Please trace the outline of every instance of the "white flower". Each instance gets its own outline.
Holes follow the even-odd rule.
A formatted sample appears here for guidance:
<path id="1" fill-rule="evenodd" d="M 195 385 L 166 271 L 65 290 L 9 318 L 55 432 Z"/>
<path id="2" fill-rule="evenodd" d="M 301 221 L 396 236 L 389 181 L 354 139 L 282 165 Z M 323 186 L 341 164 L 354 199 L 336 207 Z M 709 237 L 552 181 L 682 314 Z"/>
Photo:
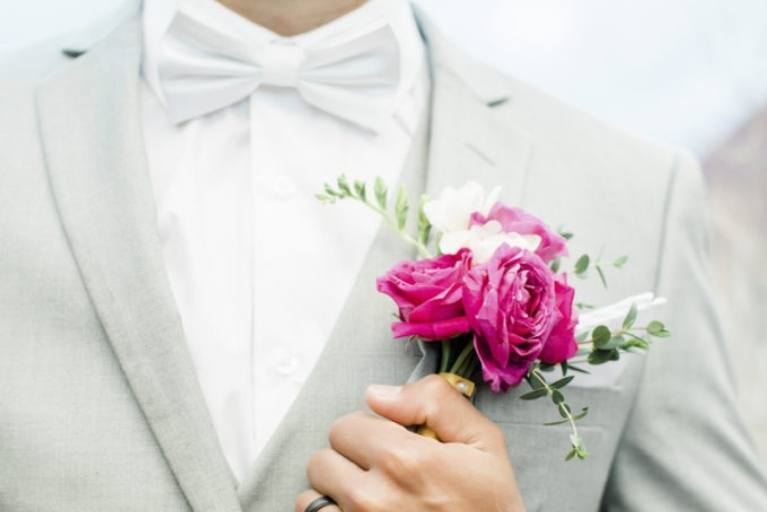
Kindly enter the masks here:
<path id="1" fill-rule="evenodd" d="M 476 212 L 486 215 L 498 199 L 500 195 L 500 187 L 495 187 L 487 196 L 482 186 L 474 182 L 467 182 L 462 188 L 458 189 L 447 187 L 441 192 L 439 199 L 431 200 L 424 205 L 424 213 L 431 224 L 435 229 L 445 234 L 457 231 L 468 230 L 470 222 L 471 215 Z"/>
<path id="2" fill-rule="evenodd" d="M 501 225 L 498 221 L 492 220 L 483 225 L 476 225 L 464 230 L 449 232 L 444 234 L 439 244 L 441 252 L 445 254 L 454 254 L 462 248 L 467 248 L 471 250 L 474 264 L 480 264 L 489 261 L 497 249 L 505 243 L 511 247 L 517 247 L 531 251 L 536 251 L 542 239 L 536 235 L 522 235 L 518 233 L 504 233 Z"/>

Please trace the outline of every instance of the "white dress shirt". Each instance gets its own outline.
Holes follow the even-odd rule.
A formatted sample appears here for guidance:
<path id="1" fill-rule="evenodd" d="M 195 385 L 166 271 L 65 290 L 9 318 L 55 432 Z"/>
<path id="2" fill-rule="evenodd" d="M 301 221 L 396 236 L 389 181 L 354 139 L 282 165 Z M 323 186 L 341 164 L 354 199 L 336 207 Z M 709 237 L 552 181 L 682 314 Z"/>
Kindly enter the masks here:
<path id="1" fill-rule="evenodd" d="M 313 195 L 342 172 L 367 181 L 379 175 L 391 184 L 397 180 L 428 97 L 429 82 L 424 47 L 407 0 L 371 0 L 357 10 L 316 30 L 291 38 L 283 38 L 248 21 L 212 0 L 145 0 L 144 11 L 143 122 L 150 174 L 156 198 L 159 229 L 168 273 L 203 392 L 224 453 L 237 479 L 241 480 L 280 423 L 315 364 L 337 320 L 380 223 L 378 219 L 350 203 L 323 207 Z M 174 16 L 186 1 L 192 3 L 216 29 L 246 31 L 251 39 L 301 45 L 328 38 L 380 17 L 392 26 L 398 48 L 398 98 L 389 120 L 375 133 L 308 105 L 292 88 L 262 86 L 241 102 L 179 124 L 170 122 L 158 67 Z"/>

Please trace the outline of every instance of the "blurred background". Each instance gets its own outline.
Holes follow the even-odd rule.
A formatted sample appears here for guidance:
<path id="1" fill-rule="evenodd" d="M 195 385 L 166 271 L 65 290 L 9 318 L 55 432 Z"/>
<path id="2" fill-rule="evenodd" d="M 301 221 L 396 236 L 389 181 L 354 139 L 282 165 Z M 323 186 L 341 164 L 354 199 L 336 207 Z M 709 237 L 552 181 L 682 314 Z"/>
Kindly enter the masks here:
<path id="1" fill-rule="evenodd" d="M 763 456 L 767 461 L 767 339 L 767 265 L 762 258 L 767 254 L 767 36 L 767 1 L 761 0 L 537 0 L 417 0 L 452 39 L 476 57 L 535 85 L 613 124 L 650 139 L 691 148 L 701 160 L 710 186 L 711 212 L 700 212 L 713 218 L 712 269 L 731 348 L 732 364 L 737 381 L 740 405 Z M 137 6 L 137 0 L 0 0 L 0 64 L 20 49 L 54 37 L 71 46 L 86 46 L 106 33 Z"/>

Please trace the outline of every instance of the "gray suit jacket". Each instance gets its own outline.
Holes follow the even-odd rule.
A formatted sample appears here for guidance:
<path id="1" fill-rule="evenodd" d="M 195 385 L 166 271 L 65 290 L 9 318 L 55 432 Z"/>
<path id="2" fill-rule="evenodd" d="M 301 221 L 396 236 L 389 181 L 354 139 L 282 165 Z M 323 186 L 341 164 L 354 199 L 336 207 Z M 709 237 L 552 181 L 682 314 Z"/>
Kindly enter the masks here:
<path id="1" fill-rule="evenodd" d="M 304 468 L 310 453 L 326 445 L 328 427 L 335 418 L 362 406 L 363 389 L 370 383 L 400 383 L 434 369 L 433 352 L 391 341 L 388 325 L 392 306 L 374 290 L 374 277 L 408 253 L 385 230 L 379 235 L 332 337 L 310 379 L 246 480 L 237 487 L 221 452 L 197 382 L 163 266 L 138 112 L 140 30 L 132 19 L 82 57 L 68 61 L 42 82 L 5 71 L 0 88 L 0 508 L 4 511 L 164 511 L 277 512 L 291 510 L 296 494 L 307 486 Z M 591 455 L 587 461 L 565 463 L 566 429 L 540 426 L 553 418 L 549 403 L 519 401 L 520 389 L 503 396 L 480 393 L 477 406 L 504 429 L 521 489 L 530 510 L 767 511 L 767 487 L 747 434 L 735 409 L 731 375 L 705 269 L 706 241 L 704 187 L 695 159 L 684 153 L 630 137 L 461 55 L 421 18 L 431 52 L 433 103 L 426 132 L 428 152 L 414 154 L 405 175 L 412 188 L 432 191 L 470 179 L 504 187 L 507 199 L 575 232 L 574 253 L 604 249 L 605 256 L 631 255 L 630 269 L 612 277 L 608 292 L 593 283 L 578 283 L 581 299 L 597 303 L 650 289 L 670 299 L 664 315 L 675 335 L 644 356 L 628 357 L 623 364 L 582 379 L 568 391 L 572 405 L 592 407 L 581 428 Z"/>

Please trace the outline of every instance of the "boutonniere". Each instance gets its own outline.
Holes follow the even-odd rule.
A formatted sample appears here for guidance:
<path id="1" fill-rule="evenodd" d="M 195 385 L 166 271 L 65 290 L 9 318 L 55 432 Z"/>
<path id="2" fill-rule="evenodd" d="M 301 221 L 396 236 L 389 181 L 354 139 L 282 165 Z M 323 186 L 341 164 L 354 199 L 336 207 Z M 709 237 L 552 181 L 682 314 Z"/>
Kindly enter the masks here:
<path id="1" fill-rule="evenodd" d="M 377 280 L 377 290 L 394 300 L 399 312 L 392 326 L 393 337 L 441 344 L 440 375 L 468 398 L 473 398 L 480 378 L 493 393 L 503 393 L 516 386 L 527 385 L 530 389 L 520 396 L 524 400 L 549 399 L 562 418 L 545 425 L 569 424 L 571 448 L 565 460 L 586 458 L 587 453 L 576 424 L 589 413 L 586 406 L 575 412 L 565 398 L 565 387 L 588 367 L 618 361 L 623 353 L 648 349 L 654 339 L 671 335 L 662 322 L 655 320 L 645 325 L 637 325 L 638 311 L 664 302 L 647 293 L 601 308 L 579 302 L 564 267 L 572 234 L 553 230 L 536 216 L 499 201 L 500 188 L 487 193 L 476 183 L 468 183 L 459 189 L 446 188 L 437 199 L 421 197 L 415 229 L 409 227 L 409 200 L 404 186 L 390 199 L 389 189 L 379 177 L 372 186 L 340 176 L 334 185 L 327 184 L 317 198 L 328 205 L 340 200 L 355 200 L 379 215 L 407 243 L 415 247 L 419 258 L 400 262 Z M 606 267 L 621 268 L 629 261 L 624 255 L 606 264 L 585 255 L 576 259 L 570 273 L 582 279 L 595 274 L 606 287 Z M 549 378 L 557 366 L 561 369 L 561 378 Z M 434 433 L 424 427 L 418 432 L 434 437 Z"/>

